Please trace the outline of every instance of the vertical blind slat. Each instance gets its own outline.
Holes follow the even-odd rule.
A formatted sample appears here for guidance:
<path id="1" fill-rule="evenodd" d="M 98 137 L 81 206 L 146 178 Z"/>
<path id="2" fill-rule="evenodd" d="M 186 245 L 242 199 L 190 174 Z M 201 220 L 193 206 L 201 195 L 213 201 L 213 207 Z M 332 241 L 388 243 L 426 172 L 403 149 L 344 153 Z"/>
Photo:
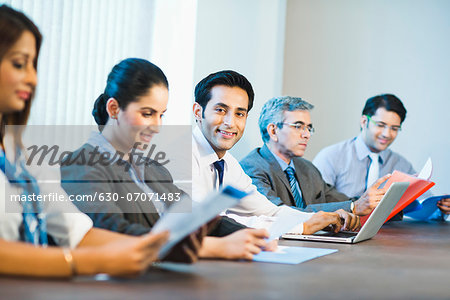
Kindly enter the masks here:
<path id="1" fill-rule="evenodd" d="M 30 118 L 29 124 L 50 125 L 89 125 L 95 123 L 90 114 L 94 101 L 103 90 L 107 75 L 113 65 L 122 59 L 139 54 L 145 58 L 150 59 L 151 46 L 146 40 L 136 40 L 136 32 L 140 32 L 142 24 L 146 24 L 153 16 L 153 11 L 149 9 L 143 12 L 142 7 L 149 7 L 148 0 L 88 0 L 66 1 L 30 0 L 11 0 L 2 2 L 22 11 L 30 17 L 39 27 L 44 37 L 39 63 L 39 85 Z M 138 49 L 144 49 L 141 53 Z"/>

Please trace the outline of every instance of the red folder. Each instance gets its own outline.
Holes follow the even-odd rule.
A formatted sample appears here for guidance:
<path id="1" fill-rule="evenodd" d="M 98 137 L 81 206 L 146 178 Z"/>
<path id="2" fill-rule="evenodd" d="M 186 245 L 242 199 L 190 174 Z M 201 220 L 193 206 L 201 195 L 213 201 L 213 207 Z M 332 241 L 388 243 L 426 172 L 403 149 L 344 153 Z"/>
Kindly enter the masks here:
<path id="1" fill-rule="evenodd" d="M 409 182 L 410 184 L 390 214 L 387 218 L 385 222 L 389 220 L 424 193 L 431 188 L 435 184 L 434 182 L 422 179 L 403 173 L 399 171 L 394 171 L 391 176 L 388 180 L 385 186 L 387 189 L 394 182 Z M 360 217 L 361 225 L 365 223 L 370 215 Z"/>

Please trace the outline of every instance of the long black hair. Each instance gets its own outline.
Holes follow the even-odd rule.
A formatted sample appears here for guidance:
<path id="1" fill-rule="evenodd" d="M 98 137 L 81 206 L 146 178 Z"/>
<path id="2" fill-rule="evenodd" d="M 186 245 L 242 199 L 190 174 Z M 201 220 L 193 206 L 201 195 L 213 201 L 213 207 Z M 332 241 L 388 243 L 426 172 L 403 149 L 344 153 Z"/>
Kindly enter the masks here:
<path id="1" fill-rule="evenodd" d="M 36 25 L 24 14 L 6 5 L 0 5 L 0 64 L 3 60 L 4 56 L 15 43 L 19 40 L 24 32 L 28 32 L 32 33 L 35 39 L 36 55 L 33 62 L 33 66 L 37 71 L 38 58 L 42 40 L 42 36 Z M 34 90 L 33 90 L 30 101 L 26 101 L 24 110 L 8 113 L 4 113 L 0 123 L 0 139 L 3 139 L 5 132 L 5 125 L 26 125 L 30 112 L 33 96 L 34 98 Z M 15 144 L 20 146 L 22 145 L 21 136 L 23 127 L 13 129 L 14 140 Z"/>

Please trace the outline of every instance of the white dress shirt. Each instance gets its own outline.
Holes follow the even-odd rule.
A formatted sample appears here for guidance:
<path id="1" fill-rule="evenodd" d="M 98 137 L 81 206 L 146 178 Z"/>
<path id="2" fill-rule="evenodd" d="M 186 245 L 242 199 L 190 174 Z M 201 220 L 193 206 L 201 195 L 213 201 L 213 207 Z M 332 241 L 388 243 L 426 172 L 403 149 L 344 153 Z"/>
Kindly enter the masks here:
<path id="1" fill-rule="evenodd" d="M 44 212 L 46 213 L 47 227 L 47 232 L 59 246 L 75 248 L 85 235 L 93 226 L 91 219 L 86 215 L 82 213 L 68 200 L 68 196 L 58 183 L 50 184 L 47 183 L 39 185 L 41 195 L 49 195 L 54 192 L 57 195 L 63 195 L 65 201 L 44 201 Z M 8 195 L 21 195 L 22 191 L 17 187 L 10 184 L 4 173 L 0 170 L 0 238 L 9 241 L 20 241 L 20 236 L 19 229 L 22 223 L 22 207 L 19 202 L 6 199 Z M 48 178 L 50 177 L 54 179 L 60 178 L 59 172 L 59 168 L 54 168 L 46 169 L 43 177 Z M 26 168 L 36 179 L 39 184 L 39 175 L 36 169 L 43 169 L 42 168 Z"/>
<path id="2" fill-rule="evenodd" d="M 223 158 L 225 162 L 224 170 L 223 185 L 229 185 L 251 194 L 242 199 L 240 203 L 236 206 L 227 210 L 226 215 L 247 226 L 261 228 L 268 228 L 273 220 L 281 213 L 287 211 L 298 215 L 299 224 L 290 232 L 303 233 L 303 222 L 307 221 L 313 214 L 299 211 L 284 205 L 280 206 L 275 205 L 259 192 L 252 182 L 251 178 L 245 173 L 237 160 L 227 151 Z M 199 128 L 196 125 L 193 131 L 192 152 L 192 182 L 192 197 L 194 201 L 200 201 L 206 197 L 211 191 L 218 189 L 218 175 L 213 163 L 219 159 L 217 155 Z"/>

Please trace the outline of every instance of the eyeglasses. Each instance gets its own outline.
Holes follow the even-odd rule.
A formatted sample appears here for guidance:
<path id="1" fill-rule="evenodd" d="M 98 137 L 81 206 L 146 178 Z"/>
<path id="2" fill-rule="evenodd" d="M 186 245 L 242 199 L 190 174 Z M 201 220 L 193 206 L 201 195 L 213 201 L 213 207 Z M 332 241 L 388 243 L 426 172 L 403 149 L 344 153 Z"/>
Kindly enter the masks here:
<path id="1" fill-rule="evenodd" d="M 315 130 L 312 125 L 307 125 L 303 123 L 299 122 L 295 123 L 289 123 L 283 122 L 278 124 L 284 124 L 289 126 L 293 128 L 298 131 L 298 132 L 303 133 L 307 131 L 312 135 L 315 133 Z"/>
<path id="2" fill-rule="evenodd" d="M 397 133 L 397 132 L 401 131 L 401 126 L 390 126 L 384 123 L 385 122 L 378 121 L 374 121 L 370 116 L 366 115 L 365 115 L 368 119 L 371 122 L 378 128 L 383 130 L 387 128 L 391 130 L 392 131 Z"/>

